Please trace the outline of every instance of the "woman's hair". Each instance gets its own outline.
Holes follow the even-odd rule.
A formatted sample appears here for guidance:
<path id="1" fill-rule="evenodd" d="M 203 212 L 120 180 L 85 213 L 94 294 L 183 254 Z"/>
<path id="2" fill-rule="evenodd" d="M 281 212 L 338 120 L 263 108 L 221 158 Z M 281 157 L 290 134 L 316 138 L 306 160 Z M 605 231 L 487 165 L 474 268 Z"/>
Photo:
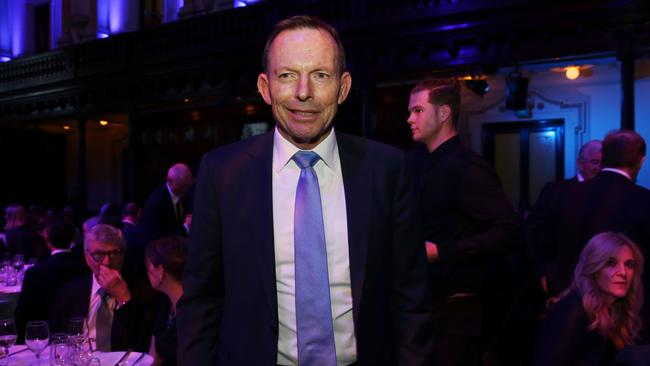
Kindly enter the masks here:
<path id="1" fill-rule="evenodd" d="M 145 257 L 153 266 L 162 266 L 165 272 L 172 276 L 175 279 L 179 281 L 182 279 L 182 274 L 187 254 L 187 238 L 176 236 L 162 238 L 149 242 L 147 245 L 145 253 Z"/>
<path id="2" fill-rule="evenodd" d="M 23 226 L 25 224 L 26 216 L 26 211 L 24 206 L 16 204 L 6 207 L 6 223 L 4 228 L 7 230 Z"/>
<path id="3" fill-rule="evenodd" d="M 571 286 L 567 291 L 574 290 L 581 294 L 583 306 L 591 322 L 589 329 L 596 330 L 604 337 L 610 338 L 618 350 L 635 342 L 642 325 L 639 314 L 643 301 L 643 289 L 641 277 L 644 259 L 642 253 L 637 245 L 623 234 L 611 232 L 604 232 L 594 236 L 583 249 L 574 272 L 574 280 Z M 632 252 L 634 263 L 634 274 L 627 293 L 624 297 L 618 299 L 609 307 L 606 301 L 607 297 L 597 284 L 597 277 L 607 264 L 611 257 L 615 257 L 619 251 L 626 245 Z"/>

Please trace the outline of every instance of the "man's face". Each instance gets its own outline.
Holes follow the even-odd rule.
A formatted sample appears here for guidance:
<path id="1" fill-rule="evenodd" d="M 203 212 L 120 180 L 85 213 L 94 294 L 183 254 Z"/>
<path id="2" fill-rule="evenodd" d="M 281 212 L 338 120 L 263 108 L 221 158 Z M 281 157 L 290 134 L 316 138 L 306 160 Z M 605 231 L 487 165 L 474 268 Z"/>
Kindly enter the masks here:
<path id="1" fill-rule="evenodd" d="M 428 146 L 432 142 L 436 140 L 441 133 L 443 124 L 440 118 L 440 106 L 429 103 L 429 93 L 426 89 L 413 94 L 411 94 L 408 107 L 409 115 L 407 122 L 410 126 L 413 140 L 417 142 L 421 142 Z"/>
<path id="2" fill-rule="evenodd" d="M 168 183 L 172 191 L 175 195 L 182 198 L 192 185 L 192 180 L 188 177 L 179 177 L 177 178 L 168 178 Z"/>
<path id="3" fill-rule="evenodd" d="M 351 87 L 351 77 L 349 73 L 338 70 L 338 51 L 334 39 L 325 31 L 305 28 L 281 32 L 273 41 L 268 54 L 268 70 L 258 76 L 258 88 L 265 102 L 270 105 L 280 134 L 300 149 L 311 149 L 320 143 L 328 134 L 339 104 L 345 100 Z"/>
<path id="4" fill-rule="evenodd" d="M 97 241 L 90 241 L 90 244 L 85 252 L 85 259 L 87 264 L 95 275 L 99 274 L 99 269 L 101 265 L 120 271 L 122 270 L 124 263 L 124 252 L 118 243 L 105 243 Z"/>
<path id="5" fill-rule="evenodd" d="M 602 151 L 596 150 L 589 150 L 585 152 L 583 157 L 578 160 L 578 169 L 580 173 L 585 180 L 589 180 L 599 173 L 601 169 Z"/>
<path id="6" fill-rule="evenodd" d="M 599 270 L 596 275 L 596 281 L 599 288 L 611 302 L 626 296 L 632 282 L 636 265 L 632 251 L 626 244 L 617 252 L 615 256 L 610 258 L 602 269 Z"/>

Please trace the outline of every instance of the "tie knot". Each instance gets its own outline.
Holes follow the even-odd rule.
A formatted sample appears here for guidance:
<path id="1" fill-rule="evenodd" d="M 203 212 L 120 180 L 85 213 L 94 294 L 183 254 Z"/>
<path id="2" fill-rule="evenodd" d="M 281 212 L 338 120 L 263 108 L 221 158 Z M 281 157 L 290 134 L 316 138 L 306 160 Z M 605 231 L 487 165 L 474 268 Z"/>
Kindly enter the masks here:
<path id="1" fill-rule="evenodd" d="M 108 297 L 108 293 L 102 288 L 99 288 L 97 292 L 97 293 L 103 301 L 104 300 Z"/>
<path id="2" fill-rule="evenodd" d="M 321 159 L 319 155 L 312 151 L 301 151 L 296 152 L 292 158 L 298 165 L 302 169 L 314 166 L 319 159 Z"/>

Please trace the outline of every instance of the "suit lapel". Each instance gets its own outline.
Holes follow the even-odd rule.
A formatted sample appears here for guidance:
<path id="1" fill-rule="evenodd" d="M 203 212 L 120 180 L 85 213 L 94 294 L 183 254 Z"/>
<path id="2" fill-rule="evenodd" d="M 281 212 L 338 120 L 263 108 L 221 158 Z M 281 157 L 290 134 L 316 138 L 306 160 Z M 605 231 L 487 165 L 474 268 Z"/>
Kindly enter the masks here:
<path id="1" fill-rule="evenodd" d="M 364 164 L 366 153 L 365 145 L 355 144 L 350 137 L 343 134 L 336 133 L 337 141 L 341 163 L 344 186 L 347 215 L 347 222 L 350 268 L 352 296 L 353 300 L 353 311 L 355 322 L 357 321 L 363 287 L 368 247 L 368 233 L 371 204 L 372 180 L 368 164 Z"/>
<path id="2" fill-rule="evenodd" d="M 247 208 L 252 217 L 251 222 L 257 223 L 246 229 L 251 231 L 252 243 L 258 245 L 257 250 L 253 250 L 257 254 L 258 267 L 261 273 L 260 277 L 263 282 L 263 286 L 269 307 L 277 320 L 277 303 L 275 265 L 272 196 L 272 176 L 273 132 L 269 132 L 253 142 L 247 152 L 252 160 L 248 176 L 257 188 L 251 192 L 252 197 L 251 202 L 256 206 Z"/>

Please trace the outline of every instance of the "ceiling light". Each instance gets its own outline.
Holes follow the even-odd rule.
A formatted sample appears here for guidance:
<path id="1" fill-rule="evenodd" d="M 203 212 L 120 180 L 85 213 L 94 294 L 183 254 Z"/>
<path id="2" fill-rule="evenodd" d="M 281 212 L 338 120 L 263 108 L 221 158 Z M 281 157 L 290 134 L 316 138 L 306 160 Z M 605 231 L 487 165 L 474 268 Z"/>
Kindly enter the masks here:
<path id="1" fill-rule="evenodd" d="M 110 123 L 108 121 L 104 120 L 100 120 L 99 123 L 102 126 L 106 126 Z"/>
<path id="2" fill-rule="evenodd" d="M 70 126 L 66 124 L 67 125 L 63 125 L 63 129 L 66 130 L 70 130 Z"/>
<path id="3" fill-rule="evenodd" d="M 580 73 L 579 67 L 571 66 L 566 68 L 565 74 L 568 79 L 573 80 L 579 77 Z"/>
<path id="4" fill-rule="evenodd" d="M 593 65 L 568 65 L 570 66 L 551 68 L 550 71 L 560 73 L 564 73 L 566 78 L 570 80 L 574 80 L 581 76 L 586 77 L 590 77 L 593 73 Z"/>

